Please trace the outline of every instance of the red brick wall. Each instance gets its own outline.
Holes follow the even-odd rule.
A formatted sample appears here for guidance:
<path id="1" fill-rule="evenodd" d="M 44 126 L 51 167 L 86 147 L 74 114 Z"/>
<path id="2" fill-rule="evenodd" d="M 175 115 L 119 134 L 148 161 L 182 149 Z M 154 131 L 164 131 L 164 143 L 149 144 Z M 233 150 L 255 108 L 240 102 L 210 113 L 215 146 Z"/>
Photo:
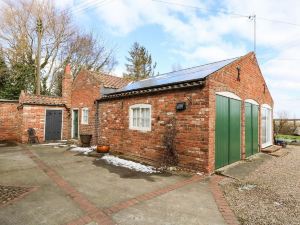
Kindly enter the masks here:
<path id="1" fill-rule="evenodd" d="M 245 158 L 245 127 L 244 104 L 244 100 L 248 99 L 252 99 L 260 104 L 269 104 L 273 109 L 273 101 L 267 86 L 264 94 L 264 86 L 265 82 L 257 63 L 256 59 L 253 53 L 249 53 L 241 59 L 215 73 L 208 78 L 207 83 L 209 87 L 209 110 L 210 114 L 209 125 L 209 152 L 208 171 L 214 171 L 215 145 L 215 106 L 216 92 L 225 91 L 231 92 L 239 96 L 242 100 L 241 118 L 242 118 L 241 124 L 242 138 L 242 158 Z M 261 146 L 260 123 L 260 109 L 259 111 L 259 142 Z M 241 68 L 240 69 L 240 81 L 237 80 L 237 67 Z"/>
<path id="2" fill-rule="evenodd" d="M 27 132 L 28 128 L 33 128 L 35 129 L 40 142 L 44 142 L 44 137 L 45 117 L 46 109 L 59 109 L 63 110 L 63 116 L 62 133 L 63 139 L 68 139 L 69 131 L 68 125 L 69 115 L 68 111 L 63 107 L 46 106 L 28 105 L 24 105 L 21 111 L 20 112 L 21 119 L 22 121 L 20 129 L 21 138 L 21 142 L 23 143 L 27 143 L 28 139 L 28 137 Z"/>
<path id="3" fill-rule="evenodd" d="M 19 117 L 19 112 L 17 108 L 18 104 L 17 102 L 0 102 L 0 140 L 19 140 L 20 136 L 19 135 L 19 126 L 20 122 Z"/>
<path id="4" fill-rule="evenodd" d="M 74 81 L 72 86 L 71 105 L 71 109 L 78 109 L 79 115 L 79 134 L 92 134 L 93 136 L 92 140 L 92 144 L 96 144 L 95 135 L 94 136 L 95 130 L 95 112 L 96 108 L 94 102 L 98 98 L 100 97 L 100 86 L 99 82 L 94 77 L 90 75 L 85 71 L 83 69 L 77 76 Z M 82 109 L 87 107 L 89 110 L 89 118 L 88 125 L 82 124 L 81 125 Z M 70 128 L 71 130 L 71 125 Z"/>
<path id="5" fill-rule="evenodd" d="M 253 53 L 250 53 L 234 63 L 219 70 L 207 78 L 205 87 L 202 90 L 198 89 L 165 92 L 158 94 L 139 96 L 135 96 L 128 98 L 105 101 L 100 103 L 99 141 L 106 139 L 111 146 L 112 151 L 147 159 L 159 162 L 162 157 L 163 148 L 162 139 L 165 129 L 165 122 L 174 115 L 177 119 L 177 127 L 178 133 L 176 139 L 176 145 L 179 155 L 180 165 L 185 167 L 203 171 L 209 173 L 214 171 L 215 149 L 215 104 L 216 92 L 226 91 L 231 92 L 239 96 L 242 100 L 241 119 L 242 117 L 242 158 L 245 158 L 244 100 L 248 99 L 252 99 L 256 101 L 260 104 L 267 104 L 273 107 L 273 100 L 266 86 L 264 94 L 264 86 L 265 82 Z M 152 104 L 152 132 L 142 132 L 129 129 L 129 107 L 134 104 Z M 175 112 L 175 104 L 182 101 L 188 103 L 188 107 L 186 111 L 182 112 Z M 237 67 L 240 67 L 240 81 L 237 80 Z M 259 140 L 260 139 L 260 114 L 259 116 Z"/>
<path id="6" fill-rule="evenodd" d="M 110 145 L 112 151 L 150 160 L 157 162 L 161 161 L 164 148 L 163 143 L 163 138 L 165 131 L 165 126 L 172 117 L 175 117 L 177 121 L 176 129 L 178 132 L 175 140 L 176 144 L 176 148 L 179 155 L 179 165 L 187 168 L 206 171 L 205 165 L 207 160 L 208 146 L 208 88 L 197 88 L 165 92 L 158 94 L 139 96 L 123 99 L 100 102 L 99 108 L 100 118 L 99 142 L 105 139 Z M 129 107 L 135 104 L 151 104 L 152 108 L 152 129 L 148 132 L 143 132 L 129 129 Z M 177 102 L 186 102 L 188 108 L 184 111 L 176 112 L 175 108 Z"/>

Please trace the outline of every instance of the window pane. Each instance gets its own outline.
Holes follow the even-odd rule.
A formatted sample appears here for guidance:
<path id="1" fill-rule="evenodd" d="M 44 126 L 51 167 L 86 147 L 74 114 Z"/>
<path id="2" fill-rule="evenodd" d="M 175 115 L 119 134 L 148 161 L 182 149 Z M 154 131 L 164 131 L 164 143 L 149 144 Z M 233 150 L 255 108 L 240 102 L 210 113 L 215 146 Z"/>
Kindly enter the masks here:
<path id="1" fill-rule="evenodd" d="M 271 125 L 270 120 L 271 122 L 270 110 L 268 109 L 266 109 L 266 141 L 268 144 L 271 140 L 270 137 L 271 139 L 270 135 L 271 137 Z"/>
<path id="2" fill-rule="evenodd" d="M 267 124 L 266 123 L 266 109 L 264 108 L 262 108 L 262 142 L 263 144 L 267 142 L 266 137 Z"/>
<path id="3" fill-rule="evenodd" d="M 133 126 L 136 127 L 137 125 L 137 109 L 135 108 L 131 110 L 133 111 Z"/>
<path id="4" fill-rule="evenodd" d="M 141 108 L 141 127 L 145 127 L 145 109 L 143 108 Z"/>
<path id="5" fill-rule="evenodd" d="M 137 113 L 137 127 L 140 127 L 140 108 L 138 108 L 136 109 Z"/>
<path id="6" fill-rule="evenodd" d="M 82 122 L 83 124 L 87 124 L 88 122 L 88 109 L 82 109 Z"/>
<path id="7" fill-rule="evenodd" d="M 150 127 L 150 118 L 151 120 L 150 115 L 150 110 L 151 109 L 147 108 L 145 113 L 146 115 L 146 120 L 145 127 Z"/>

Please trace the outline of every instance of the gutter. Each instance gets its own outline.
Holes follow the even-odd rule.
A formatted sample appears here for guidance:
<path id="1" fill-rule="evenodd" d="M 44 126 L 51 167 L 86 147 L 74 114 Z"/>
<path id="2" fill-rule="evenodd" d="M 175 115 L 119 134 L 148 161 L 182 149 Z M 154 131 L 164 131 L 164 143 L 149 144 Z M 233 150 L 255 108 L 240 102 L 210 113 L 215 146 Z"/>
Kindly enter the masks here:
<path id="1" fill-rule="evenodd" d="M 126 97 L 131 96 L 144 94 L 155 93 L 165 91 L 181 89 L 188 88 L 205 85 L 205 77 L 204 79 L 200 79 L 192 80 L 184 82 L 178 82 L 169 84 L 159 85 L 148 87 L 146 88 L 136 89 L 125 91 L 116 92 L 104 95 L 104 96 L 95 100 L 98 102 L 104 101 L 112 99 L 117 99 Z"/>

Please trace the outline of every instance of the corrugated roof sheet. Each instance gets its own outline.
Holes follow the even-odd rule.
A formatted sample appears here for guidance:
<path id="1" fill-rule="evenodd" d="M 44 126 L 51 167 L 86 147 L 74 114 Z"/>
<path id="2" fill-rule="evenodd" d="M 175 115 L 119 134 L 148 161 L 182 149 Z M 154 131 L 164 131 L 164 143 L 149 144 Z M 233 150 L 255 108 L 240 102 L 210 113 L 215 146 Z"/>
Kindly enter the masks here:
<path id="1" fill-rule="evenodd" d="M 216 71 L 238 59 L 239 57 L 235 58 L 220 61 L 203 65 L 190 68 L 172 72 L 166 73 L 161 75 L 138 81 L 130 83 L 122 88 L 118 89 L 115 93 L 130 91 L 148 88 L 156 86 L 160 86 L 177 83 L 190 81 L 202 79 L 206 77 Z"/>

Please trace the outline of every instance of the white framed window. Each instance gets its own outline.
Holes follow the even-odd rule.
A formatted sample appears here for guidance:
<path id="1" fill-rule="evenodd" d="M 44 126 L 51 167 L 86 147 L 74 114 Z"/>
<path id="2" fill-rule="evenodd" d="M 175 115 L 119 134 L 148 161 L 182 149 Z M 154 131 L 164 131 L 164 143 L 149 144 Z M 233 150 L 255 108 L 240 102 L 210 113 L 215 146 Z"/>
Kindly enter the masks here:
<path id="1" fill-rule="evenodd" d="M 151 105 L 147 104 L 138 104 L 130 106 L 129 111 L 129 129 L 144 131 L 151 131 Z"/>
<path id="2" fill-rule="evenodd" d="M 83 124 L 87 125 L 88 124 L 89 114 L 89 109 L 87 108 L 82 108 L 81 120 L 81 124 Z"/>
<path id="3" fill-rule="evenodd" d="M 262 148 L 268 147 L 268 146 L 272 145 L 272 134 L 273 136 L 272 127 L 272 108 L 269 106 L 265 104 L 264 103 L 261 107 L 261 132 Z"/>

